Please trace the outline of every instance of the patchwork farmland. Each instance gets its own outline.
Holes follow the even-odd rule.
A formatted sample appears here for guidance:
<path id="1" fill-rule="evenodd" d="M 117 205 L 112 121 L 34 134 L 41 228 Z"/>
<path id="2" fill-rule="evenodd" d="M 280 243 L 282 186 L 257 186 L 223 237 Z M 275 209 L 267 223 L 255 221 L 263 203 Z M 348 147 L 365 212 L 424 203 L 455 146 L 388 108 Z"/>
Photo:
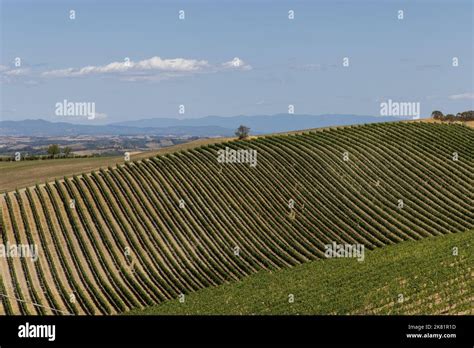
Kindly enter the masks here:
<path id="1" fill-rule="evenodd" d="M 325 245 L 335 242 L 343 244 L 363 244 L 367 250 L 474 229 L 474 130 L 465 126 L 428 123 L 385 123 L 329 129 L 289 135 L 277 135 L 204 146 L 132 162 L 9 192 L 0 196 L 1 216 L 1 243 L 38 245 L 39 259 L 34 263 L 29 258 L 0 257 L 0 314 L 62 315 L 67 314 L 117 314 L 177 299 L 181 295 L 235 281 L 264 270 L 287 269 L 297 265 L 325 258 Z M 258 164 L 254 167 L 244 163 L 218 163 L 217 152 L 226 147 L 236 150 L 256 150 Z"/>

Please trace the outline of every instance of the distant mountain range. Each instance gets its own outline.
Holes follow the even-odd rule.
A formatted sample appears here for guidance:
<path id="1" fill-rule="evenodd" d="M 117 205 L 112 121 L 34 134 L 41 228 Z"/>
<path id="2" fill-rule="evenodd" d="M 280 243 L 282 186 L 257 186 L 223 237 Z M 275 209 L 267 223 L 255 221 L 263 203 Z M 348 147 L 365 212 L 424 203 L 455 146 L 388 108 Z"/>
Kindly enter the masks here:
<path id="1" fill-rule="evenodd" d="M 0 121 L 0 136 L 35 136 L 39 137 L 58 136 L 67 136 L 90 135 L 96 136 L 103 135 L 134 135 L 189 136 L 209 137 L 224 136 L 229 136 L 233 134 L 232 130 L 216 126 L 180 126 L 158 127 L 137 127 L 121 125 L 88 125 L 74 124 L 62 122 L 51 122 L 40 119 L 35 120 L 9 121 Z"/>
<path id="2" fill-rule="evenodd" d="M 35 120 L 9 121 L 0 121 L 0 136 L 51 136 L 104 135 L 150 135 L 173 136 L 197 136 L 202 137 L 231 136 L 239 125 L 244 125 L 250 128 L 252 134 L 265 134 L 331 126 L 371 123 L 402 120 L 402 118 L 358 115 L 301 115 L 280 114 L 276 115 L 240 116 L 227 117 L 211 116 L 201 118 L 189 119 L 156 118 L 122 122 L 105 125 L 90 125 L 74 124 L 63 122 L 51 122 L 39 119 Z"/>

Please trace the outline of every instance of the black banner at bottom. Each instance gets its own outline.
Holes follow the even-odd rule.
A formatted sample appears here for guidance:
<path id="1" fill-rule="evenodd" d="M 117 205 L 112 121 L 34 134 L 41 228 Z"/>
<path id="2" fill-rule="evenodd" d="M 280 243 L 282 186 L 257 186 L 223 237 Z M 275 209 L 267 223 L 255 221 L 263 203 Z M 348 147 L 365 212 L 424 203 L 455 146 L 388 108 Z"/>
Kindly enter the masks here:
<path id="1" fill-rule="evenodd" d="M 233 345 L 256 345 L 275 344 L 292 346 L 299 345 L 355 345 L 380 344 L 411 346 L 430 345 L 471 346 L 474 342 L 474 316 L 240 316 L 119 316 L 97 317 L 78 316 L 72 317 L 39 317 L 17 316 L 15 317 L 0 317 L 0 347 L 37 344 L 46 345 L 123 345 L 138 346 L 149 345 L 158 346 L 181 345 L 191 346 L 216 344 L 220 346 Z"/>

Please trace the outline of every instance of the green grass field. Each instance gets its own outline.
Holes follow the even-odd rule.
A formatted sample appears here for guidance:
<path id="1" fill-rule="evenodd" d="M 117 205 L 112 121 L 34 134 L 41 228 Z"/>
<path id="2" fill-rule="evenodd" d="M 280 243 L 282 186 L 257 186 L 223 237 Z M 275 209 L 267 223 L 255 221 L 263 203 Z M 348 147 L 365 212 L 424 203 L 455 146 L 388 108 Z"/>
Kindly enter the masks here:
<path id="1" fill-rule="evenodd" d="M 474 252 L 474 230 L 464 232 L 402 243 L 366 252 L 365 261 L 359 262 L 355 259 L 332 259 L 311 262 L 288 269 L 271 272 L 260 272 L 235 283 L 204 289 L 186 296 L 183 304 L 178 299 L 142 310 L 131 311 L 130 314 L 261 314 L 473 314 L 474 288 L 473 280 Z M 294 303 L 289 303 L 289 294 L 294 294 Z M 453 252 L 454 247 L 458 247 L 458 255 L 454 257 Z"/>

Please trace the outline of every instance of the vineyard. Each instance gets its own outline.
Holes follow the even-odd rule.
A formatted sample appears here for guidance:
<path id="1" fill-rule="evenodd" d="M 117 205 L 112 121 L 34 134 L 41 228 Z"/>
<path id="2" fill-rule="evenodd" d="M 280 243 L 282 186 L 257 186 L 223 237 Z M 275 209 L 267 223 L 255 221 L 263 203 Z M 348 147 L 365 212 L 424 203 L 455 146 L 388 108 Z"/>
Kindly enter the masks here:
<path id="1" fill-rule="evenodd" d="M 0 243 L 38 245 L 39 256 L 36 262 L 26 258 L 0 257 L 0 314 L 64 315 L 69 314 L 115 314 L 143 308 L 211 287 L 239 280 L 260 271 L 287 268 L 325 257 L 325 245 L 335 242 L 343 244 L 362 244 L 368 250 L 408 241 L 460 232 L 474 228 L 474 130 L 465 126 L 427 123 L 384 123 L 330 129 L 291 135 L 277 135 L 204 146 L 132 162 L 9 192 L 0 196 L 1 216 Z M 254 167 L 244 163 L 218 163 L 217 152 L 227 147 L 236 150 L 257 150 L 258 164 Z"/>
<path id="2" fill-rule="evenodd" d="M 416 241 L 409 241 L 384 248 L 377 248 L 367 253 L 365 261 L 360 263 L 347 259 L 332 259 L 321 262 L 309 262 L 290 269 L 283 269 L 272 272 L 260 272 L 238 281 L 217 287 L 200 290 L 186 297 L 186 302 L 171 301 L 126 313 L 133 315 L 319 315 L 461 315 L 474 315 L 474 283 L 472 266 L 474 262 L 473 230 Z"/>

